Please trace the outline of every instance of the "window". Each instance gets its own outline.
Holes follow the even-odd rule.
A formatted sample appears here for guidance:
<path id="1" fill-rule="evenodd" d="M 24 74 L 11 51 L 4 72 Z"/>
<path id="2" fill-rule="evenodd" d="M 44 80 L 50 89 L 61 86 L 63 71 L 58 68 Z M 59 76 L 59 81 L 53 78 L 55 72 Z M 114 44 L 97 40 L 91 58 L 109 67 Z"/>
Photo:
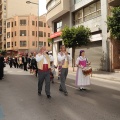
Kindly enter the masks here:
<path id="1" fill-rule="evenodd" d="M 15 42 L 15 47 L 16 45 L 16 40 Z"/>
<path id="2" fill-rule="evenodd" d="M 44 42 L 44 46 L 46 46 L 46 42 Z"/>
<path id="3" fill-rule="evenodd" d="M 13 27 L 13 21 L 11 24 L 11 27 Z"/>
<path id="4" fill-rule="evenodd" d="M 80 10 L 76 12 L 75 15 L 75 19 L 74 24 L 76 24 L 74 25 L 79 24 L 83 22 L 83 17 L 82 13 L 83 15 L 83 10 Z"/>
<path id="5" fill-rule="evenodd" d="M 36 28 L 37 26 L 37 20 L 36 22 Z"/>
<path id="6" fill-rule="evenodd" d="M 26 41 L 20 41 L 20 47 L 26 47 Z"/>
<path id="7" fill-rule="evenodd" d="M 10 32 L 7 32 L 7 38 L 10 38 Z"/>
<path id="8" fill-rule="evenodd" d="M 36 40 L 36 46 L 37 48 L 37 43 L 38 43 Z"/>
<path id="9" fill-rule="evenodd" d="M 39 21 L 39 27 L 43 27 L 43 22 L 41 21 Z"/>
<path id="10" fill-rule="evenodd" d="M 44 32 L 44 37 L 46 37 L 46 32 Z"/>
<path id="11" fill-rule="evenodd" d="M 7 23 L 7 28 L 10 28 L 10 22 Z"/>
<path id="12" fill-rule="evenodd" d="M 15 22 L 15 27 L 16 25 L 16 20 Z"/>
<path id="13" fill-rule="evenodd" d="M 50 33 L 48 33 L 48 37 L 50 37 Z"/>
<path id="14" fill-rule="evenodd" d="M 32 41 L 32 46 L 35 46 L 35 41 Z"/>
<path id="15" fill-rule="evenodd" d="M 4 10 L 6 10 L 6 6 L 4 6 Z"/>
<path id="16" fill-rule="evenodd" d="M 32 36 L 35 36 L 35 32 L 33 30 L 32 32 Z"/>
<path id="17" fill-rule="evenodd" d="M 44 23 L 44 27 L 46 27 L 46 23 Z"/>
<path id="18" fill-rule="evenodd" d="M 36 38 L 37 36 L 37 30 L 36 32 Z"/>
<path id="19" fill-rule="evenodd" d="M 7 42 L 7 48 L 10 48 L 10 42 Z"/>
<path id="20" fill-rule="evenodd" d="M 6 36 L 4 36 L 4 40 L 6 40 Z"/>
<path id="21" fill-rule="evenodd" d="M 47 9 L 48 11 L 53 8 L 56 4 L 60 2 L 60 0 L 51 0 L 53 1 L 49 2 Z"/>
<path id="22" fill-rule="evenodd" d="M 77 25 L 83 23 L 81 22 L 85 22 L 92 19 L 101 15 L 101 2 L 99 1 L 94 3 L 93 3 L 87 6 L 82 9 L 79 10 L 74 13 L 74 24 Z"/>
<path id="23" fill-rule="evenodd" d="M 100 3 L 101 5 L 100 1 L 97 2 L 92 4 L 84 8 L 84 14 L 83 12 L 84 17 L 84 21 L 86 21 L 94 18 L 101 15 L 101 9 L 100 11 L 101 7 Z"/>
<path id="24" fill-rule="evenodd" d="M 6 26 L 6 21 L 4 21 L 4 25 Z"/>
<path id="25" fill-rule="evenodd" d="M 13 37 L 13 32 L 11 32 L 11 37 Z"/>
<path id="26" fill-rule="evenodd" d="M 4 29 L 4 33 L 6 33 L 6 29 Z"/>
<path id="27" fill-rule="evenodd" d="M 26 25 L 26 20 L 20 20 L 20 25 L 22 26 Z"/>
<path id="28" fill-rule="evenodd" d="M 62 21 L 58 21 L 60 22 L 56 22 L 55 25 L 55 32 L 57 32 L 61 31 L 62 25 Z"/>
<path id="29" fill-rule="evenodd" d="M 16 30 L 15 32 L 15 37 L 16 35 Z"/>
<path id="30" fill-rule="evenodd" d="M 13 46 L 13 41 L 12 43 L 12 48 Z"/>
<path id="31" fill-rule="evenodd" d="M 50 43 L 48 41 L 48 47 L 50 47 Z"/>
<path id="32" fill-rule="evenodd" d="M 39 41 L 39 46 L 43 46 L 43 42 Z"/>
<path id="33" fill-rule="evenodd" d="M 35 25 L 35 21 L 32 21 L 32 25 Z"/>
<path id="34" fill-rule="evenodd" d="M 74 4 L 76 4 L 81 1 L 83 0 L 74 0 Z"/>
<path id="35" fill-rule="evenodd" d="M 43 31 L 39 31 L 39 37 L 43 37 Z"/>
<path id="36" fill-rule="evenodd" d="M 26 36 L 26 30 L 20 30 L 20 36 Z"/>

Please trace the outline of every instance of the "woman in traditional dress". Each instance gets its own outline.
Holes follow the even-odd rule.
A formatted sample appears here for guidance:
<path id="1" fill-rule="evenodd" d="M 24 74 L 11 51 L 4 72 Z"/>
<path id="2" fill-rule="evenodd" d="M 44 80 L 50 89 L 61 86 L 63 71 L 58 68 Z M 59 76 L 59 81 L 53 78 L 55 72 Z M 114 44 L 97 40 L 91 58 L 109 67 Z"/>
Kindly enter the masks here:
<path id="1" fill-rule="evenodd" d="M 81 49 L 80 54 L 76 61 L 76 64 L 78 68 L 77 67 L 76 80 L 76 86 L 80 88 L 81 92 L 82 90 L 86 90 L 85 87 L 86 86 L 90 85 L 90 75 L 84 75 L 82 71 L 87 65 L 90 65 L 90 63 L 88 63 L 88 61 L 86 57 L 85 56 L 85 52 L 86 51 L 82 50 Z"/>

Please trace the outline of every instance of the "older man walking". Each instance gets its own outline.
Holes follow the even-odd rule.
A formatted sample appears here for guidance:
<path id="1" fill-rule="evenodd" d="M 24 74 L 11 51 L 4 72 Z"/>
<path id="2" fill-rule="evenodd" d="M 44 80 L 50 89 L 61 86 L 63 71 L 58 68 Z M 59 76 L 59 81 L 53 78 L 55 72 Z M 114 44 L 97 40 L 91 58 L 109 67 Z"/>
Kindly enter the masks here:
<path id="1" fill-rule="evenodd" d="M 60 84 L 59 91 L 64 92 L 64 95 L 67 96 L 68 94 L 65 83 L 66 81 L 67 76 L 68 72 L 68 68 L 70 60 L 72 59 L 66 50 L 66 47 L 63 45 L 61 45 L 60 48 L 60 52 L 58 54 L 58 64 L 61 69 L 60 70 Z"/>
<path id="2" fill-rule="evenodd" d="M 40 50 L 40 51 L 36 56 L 37 65 L 38 69 L 38 95 L 41 95 L 43 83 L 45 79 L 45 91 L 48 99 L 52 98 L 51 97 L 50 92 L 50 57 L 46 54 L 47 50 L 46 52 L 46 47 L 42 47 Z"/>

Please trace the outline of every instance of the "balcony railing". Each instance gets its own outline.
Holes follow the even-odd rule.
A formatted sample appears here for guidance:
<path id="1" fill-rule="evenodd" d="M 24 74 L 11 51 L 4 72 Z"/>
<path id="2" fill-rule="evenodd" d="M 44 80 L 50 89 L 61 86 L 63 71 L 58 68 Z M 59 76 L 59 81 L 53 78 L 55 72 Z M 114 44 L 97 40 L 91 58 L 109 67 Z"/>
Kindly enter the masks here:
<path id="1" fill-rule="evenodd" d="M 120 0 L 108 0 L 109 5 L 115 7 L 116 7 L 120 6 Z"/>

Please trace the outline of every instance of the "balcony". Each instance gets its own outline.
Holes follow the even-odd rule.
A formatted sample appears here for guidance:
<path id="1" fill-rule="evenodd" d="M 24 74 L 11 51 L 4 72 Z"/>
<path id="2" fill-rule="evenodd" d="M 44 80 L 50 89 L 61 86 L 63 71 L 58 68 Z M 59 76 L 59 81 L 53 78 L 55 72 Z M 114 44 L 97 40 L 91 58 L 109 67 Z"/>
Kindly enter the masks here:
<path id="1" fill-rule="evenodd" d="M 109 5 L 115 7 L 116 7 L 120 6 L 120 0 L 108 0 Z"/>
<path id="2" fill-rule="evenodd" d="M 61 16 L 70 11 L 70 0 L 56 0 L 53 4 L 52 2 L 52 7 L 51 5 L 50 1 L 51 2 L 50 0 L 49 1 L 46 6 L 48 11 L 47 12 L 47 20 L 48 24 L 51 24 L 53 20 L 54 20 Z"/>

